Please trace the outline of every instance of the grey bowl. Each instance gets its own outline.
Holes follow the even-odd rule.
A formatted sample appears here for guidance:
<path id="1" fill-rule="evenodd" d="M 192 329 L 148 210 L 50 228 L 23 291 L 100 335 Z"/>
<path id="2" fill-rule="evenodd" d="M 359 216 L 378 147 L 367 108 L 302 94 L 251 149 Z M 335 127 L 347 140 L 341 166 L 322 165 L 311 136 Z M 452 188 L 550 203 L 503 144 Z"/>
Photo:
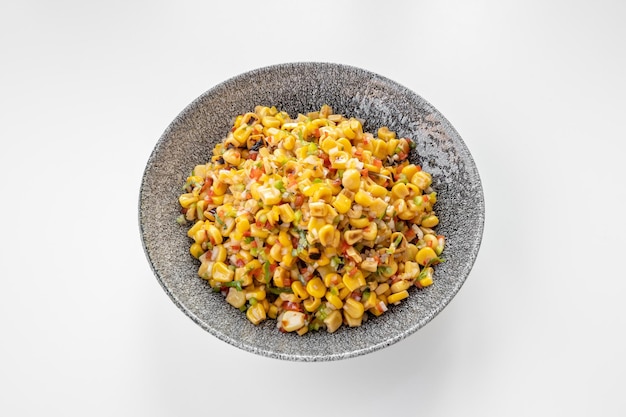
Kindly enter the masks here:
<path id="1" fill-rule="evenodd" d="M 450 123 L 431 105 L 412 91 L 382 76 L 354 67 L 328 63 L 289 63 L 257 69 L 234 77 L 208 90 L 181 112 L 164 132 L 149 158 L 142 180 L 139 201 L 139 218 L 140 232 L 146 255 L 159 283 L 175 304 L 196 323 L 215 337 L 241 349 L 268 357 L 297 361 L 325 361 L 349 358 L 375 351 L 395 343 L 412 334 L 432 320 L 455 296 L 468 276 L 478 254 L 484 226 L 484 199 L 478 171 L 467 147 Z M 365 120 L 364 130 L 374 132 L 384 124 L 402 136 L 414 139 L 417 145 L 410 158 L 433 175 L 433 188 L 439 193 L 436 209 L 441 219 L 437 231 L 446 236 L 445 263 L 436 266 L 435 284 L 424 290 L 411 289 L 410 297 L 381 316 L 369 320 L 359 328 L 343 326 L 336 333 L 310 332 L 303 336 L 280 333 L 271 319 L 256 327 L 247 321 L 244 314 L 228 305 L 220 294 L 213 292 L 207 282 L 197 277 L 198 263 L 189 254 L 189 242 L 184 227 L 176 223 L 179 207 L 177 200 L 183 183 L 193 166 L 209 161 L 214 143 L 223 139 L 235 115 L 254 110 L 256 104 L 278 107 L 293 116 L 319 109 L 324 104 L 329 104 L 335 112 Z"/>

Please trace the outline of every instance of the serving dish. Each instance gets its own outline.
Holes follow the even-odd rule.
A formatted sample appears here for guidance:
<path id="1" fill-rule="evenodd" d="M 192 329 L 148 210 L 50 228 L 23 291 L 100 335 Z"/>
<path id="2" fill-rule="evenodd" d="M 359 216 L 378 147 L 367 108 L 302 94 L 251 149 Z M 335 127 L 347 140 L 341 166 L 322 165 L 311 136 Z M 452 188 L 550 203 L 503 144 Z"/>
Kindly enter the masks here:
<path id="1" fill-rule="evenodd" d="M 479 251 L 484 226 L 484 199 L 478 170 L 465 143 L 447 119 L 422 97 L 392 80 L 364 69 L 333 63 L 302 62 L 283 64 L 260 68 L 236 76 L 208 90 L 191 103 L 172 121 L 158 141 L 145 167 L 139 195 L 139 222 L 141 238 L 148 261 L 160 285 L 175 304 L 198 325 L 221 340 L 246 351 L 278 359 L 301 361 L 325 361 L 348 358 L 372 352 L 402 340 L 424 326 L 448 305 L 468 277 Z M 409 157 L 433 175 L 433 185 L 438 197 L 436 208 L 440 221 L 437 231 L 446 236 L 445 262 L 436 266 L 436 284 L 422 290 L 412 289 L 410 297 L 399 305 L 390 306 L 388 311 L 356 328 L 344 326 L 334 333 L 310 332 L 302 336 L 277 332 L 275 321 L 268 320 L 257 326 L 247 321 L 241 312 L 227 304 L 221 295 L 213 292 L 207 282 L 197 277 L 198 262 L 189 255 L 189 241 L 185 228 L 175 221 L 181 210 L 178 201 L 182 185 L 194 166 L 209 161 L 214 145 L 224 137 L 236 115 L 251 111 L 259 104 L 276 107 L 294 116 L 316 110 L 328 103 L 336 113 L 365 120 L 364 130 L 372 132 L 385 125 L 402 136 L 412 138 L 416 146 Z"/>

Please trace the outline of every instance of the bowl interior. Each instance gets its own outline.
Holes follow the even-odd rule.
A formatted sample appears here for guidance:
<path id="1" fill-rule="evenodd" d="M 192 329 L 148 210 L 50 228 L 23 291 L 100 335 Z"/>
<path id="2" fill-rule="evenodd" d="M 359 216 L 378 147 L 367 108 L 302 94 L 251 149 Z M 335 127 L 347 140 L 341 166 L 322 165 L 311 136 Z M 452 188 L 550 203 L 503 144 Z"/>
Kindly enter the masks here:
<path id="1" fill-rule="evenodd" d="M 422 327 L 445 307 L 459 290 L 471 270 L 479 249 L 484 224 L 484 200 L 478 172 L 468 149 L 450 123 L 432 106 L 418 95 L 389 79 L 359 68 L 329 63 L 292 63 L 262 68 L 231 78 L 203 94 L 182 111 L 162 135 L 148 161 L 141 184 L 139 207 L 140 232 L 148 260 L 160 284 L 179 308 L 200 326 L 218 338 L 239 348 L 262 355 L 286 360 L 317 361 L 347 358 L 374 351 L 399 341 Z M 214 145 L 222 140 L 236 115 L 254 110 L 255 105 L 275 106 L 293 116 L 317 110 L 324 104 L 330 105 L 336 113 L 363 119 L 365 131 L 374 132 L 384 125 L 417 143 L 409 158 L 433 175 L 433 187 L 439 196 L 435 207 L 440 219 L 437 231 L 446 236 L 445 263 L 436 266 L 435 284 L 423 290 L 411 289 L 411 296 L 398 306 L 390 306 L 389 311 L 357 328 L 342 327 L 336 333 L 310 332 L 304 336 L 280 333 L 271 319 L 256 327 L 248 322 L 243 314 L 226 303 L 221 295 L 213 292 L 207 282 L 197 277 L 198 262 L 189 256 L 189 244 L 185 228 L 174 221 L 179 213 L 178 197 L 183 183 L 193 167 L 210 159 Z"/>

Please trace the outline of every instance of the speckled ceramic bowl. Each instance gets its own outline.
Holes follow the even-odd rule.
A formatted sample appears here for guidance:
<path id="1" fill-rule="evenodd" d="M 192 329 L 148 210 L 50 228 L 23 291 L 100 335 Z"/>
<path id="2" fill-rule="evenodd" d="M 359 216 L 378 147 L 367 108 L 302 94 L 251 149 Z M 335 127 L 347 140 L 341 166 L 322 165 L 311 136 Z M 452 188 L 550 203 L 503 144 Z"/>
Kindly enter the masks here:
<path id="1" fill-rule="evenodd" d="M 291 63 L 262 68 L 232 78 L 205 92 L 180 113 L 163 134 L 149 158 L 141 184 L 139 207 L 140 232 L 147 257 L 159 283 L 177 306 L 196 323 L 219 339 L 244 350 L 273 358 L 302 361 L 326 361 L 354 357 L 386 347 L 416 332 L 440 312 L 458 292 L 470 272 L 479 250 L 484 225 L 484 201 L 478 171 L 467 147 L 449 122 L 431 105 L 412 91 L 384 77 L 355 67 L 325 63 Z M 437 231 L 446 236 L 445 263 L 436 266 L 436 283 L 424 290 L 412 289 L 410 297 L 399 305 L 390 307 L 384 315 L 369 320 L 357 329 L 343 326 L 335 333 L 311 332 L 303 336 L 279 333 L 274 319 L 257 326 L 252 325 L 241 312 L 227 304 L 222 296 L 213 292 L 207 282 L 197 277 L 198 262 L 189 255 L 190 240 L 186 236 L 186 229 L 175 222 L 179 212 L 178 197 L 186 177 L 193 167 L 210 159 L 213 146 L 224 137 L 236 115 L 250 111 L 258 104 L 278 107 L 293 116 L 319 109 L 324 104 L 329 104 L 335 112 L 365 120 L 364 130 L 374 132 L 384 124 L 401 136 L 413 138 L 417 145 L 410 158 L 433 175 L 433 188 L 439 193 L 436 209 L 441 219 Z"/>

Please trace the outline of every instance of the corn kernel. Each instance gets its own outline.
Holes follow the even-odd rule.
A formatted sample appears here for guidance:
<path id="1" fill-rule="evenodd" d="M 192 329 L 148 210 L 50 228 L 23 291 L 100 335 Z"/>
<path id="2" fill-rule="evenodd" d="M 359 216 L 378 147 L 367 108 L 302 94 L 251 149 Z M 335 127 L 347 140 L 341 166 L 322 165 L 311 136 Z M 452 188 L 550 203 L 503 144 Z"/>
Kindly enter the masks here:
<path id="1" fill-rule="evenodd" d="M 244 292 L 231 287 L 228 291 L 227 295 L 225 299 L 228 303 L 232 305 L 233 307 L 238 308 L 242 307 L 246 302 L 246 298 Z"/>
<path id="2" fill-rule="evenodd" d="M 407 187 L 404 183 L 399 182 L 395 184 L 392 188 L 391 192 L 391 196 L 396 199 L 402 199 L 406 198 L 409 194 L 409 191 Z"/>
<path id="3" fill-rule="evenodd" d="M 406 299 L 409 295 L 408 290 L 404 290 L 397 293 L 392 294 L 388 297 L 387 298 L 387 302 L 390 304 L 394 304 L 399 302 L 404 299 Z"/>
<path id="4" fill-rule="evenodd" d="M 280 214 L 280 219 L 285 223 L 290 223 L 294 221 L 295 219 L 295 214 L 293 210 L 289 204 L 286 203 L 279 206 Z"/>
<path id="5" fill-rule="evenodd" d="M 342 180 L 342 185 L 346 188 L 354 192 L 356 192 L 360 187 L 360 183 L 361 181 L 360 176 L 360 172 L 353 168 L 349 168 L 351 169 L 346 169 L 343 175 Z"/>
<path id="6" fill-rule="evenodd" d="M 212 278 L 217 281 L 223 283 L 232 281 L 234 275 L 234 271 L 228 268 L 228 266 L 223 262 L 214 262 L 212 270 Z"/>
<path id="7" fill-rule="evenodd" d="M 352 202 L 343 192 L 341 192 L 333 199 L 332 206 L 336 209 L 338 213 L 343 214 L 347 213 L 350 209 Z"/>
<path id="8" fill-rule="evenodd" d="M 344 274 L 342 281 L 345 286 L 351 291 L 354 291 L 367 284 L 366 283 L 363 273 L 358 270 L 352 274 L 348 273 Z"/>
<path id="9" fill-rule="evenodd" d="M 303 285 L 300 281 L 294 281 L 291 286 L 293 293 L 301 299 L 303 300 L 308 298 L 309 297 L 309 293 L 308 293 Z"/>
<path id="10" fill-rule="evenodd" d="M 390 131 L 388 127 L 384 126 L 380 128 L 379 128 L 377 132 L 378 137 L 386 141 L 390 139 L 392 139 L 396 138 L 396 133 L 392 131 Z"/>
<path id="11" fill-rule="evenodd" d="M 411 182 L 422 190 L 424 190 L 430 186 L 432 182 L 432 178 L 431 175 L 423 171 L 417 171 L 411 178 Z"/>
<path id="12" fill-rule="evenodd" d="M 359 318 L 363 316 L 364 312 L 364 307 L 362 303 L 352 298 L 347 298 L 344 303 L 343 310 L 348 314 L 354 318 Z"/>
<path id="13" fill-rule="evenodd" d="M 339 296 L 332 293 L 333 292 L 327 291 L 329 292 L 326 292 L 325 296 L 328 302 L 329 302 L 337 309 L 341 309 L 343 306 L 343 302 Z"/>
<path id="14" fill-rule="evenodd" d="M 378 227 L 376 223 L 374 222 L 369 222 L 371 223 L 364 228 L 363 229 L 363 239 L 368 241 L 372 241 L 377 237 L 378 231 Z"/>
<path id="15" fill-rule="evenodd" d="M 191 255 L 195 257 L 195 258 L 199 258 L 204 252 L 201 245 L 197 243 L 193 243 L 190 247 L 190 251 Z"/>
<path id="16" fill-rule="evenodd" d="M 356 203 L 364 207 L 369 207 L 374 202 L 374 198 L 372 196 L 370 192 L 363 190 L 359 189 L 356 193 L 354 199 Z"/>
<path id="17" fill-rule="evenodd" d="M 342 280 L 341 276 L 339 274 L 332 272 L 333 273 L 329 273 L 324 276 L 324 285 L 329 288 L 332 286 L 337 286 Z"/>
<path id="18" fill-rule="evenodd" d="M 361 326 L 363 318 L 363 315 L 357 318 L 352 317 L 347 311 L 344 311 L 344 319 L 346 324 L 350 327 L 356 327 Z"/>
<path id="19" fill-rule="evenodd" d="M 317 309 L 321 304 L 321 298 L 313 297 L 309 297 L 303 301 L 303 303 L 304 307 L 307 312 L 313 312 L 317 310 Z"/>
<path id="20" fill-rule="evenodd" d="M 343 321 L 341 312 L 339 310 L 335 310 L 330 313 L 327 316 L 324 320 L 324 323 L 328 332 L 331 333 L 335 332 L 342 324 Z"/>
<path id="21" fill-rule="evenodd" d="M 258 301 L 262 301 L 266 299 L 266 291 L 262 288 L 255 288 L 251 289 L 246 289 L 245 294 L 246 300 L 250 300 L 253 298 L 257 300 Z"/>
<path id="22" fill-rule="evenodd" d="M 392 293 L 397 293 L 406 290 L 408 290 L 412 284 L 412 282 L 410 281 L 401 279 L 393 283 L 390 288 Z"/>
<path id="23" fill-rule="evenodd" d="M 417 263 L 424 266 L 430 263 L 433 259 L 437 258 L 437 256 L 434 250 L 430 247 L 427 246 L 419 250 L 415 258 Z"/>
<path id="24" fill-rule="evenodd" d="M 421 224 L 424 227 L 430 228 L 434 227 L 438 225 L 439 221 L 438 217 L 435 215 L 428 215 L 422 219 Z"/>
<path id="25" fill-rule="evenodd" d="M 205 223 L 205 227 L 206 233 L 210 242 L 215 245 L 216 244 L 220 244 L 224 241 L 222 235 L 219 230 L 215 225 L 209 223 L 209 224 Z"/>
<path id="26" fill-rule="evenodd" d="M 249 321 L 256 325 L 257 325 L 266 319 L 266 311 L 261 303 L 256 303 L 248 308 L 246 315 Z"/>
<path id="27" fill-rule="evenodd" d="M 179 200 L 180 205 L 184 208 L 189 208 L 192 204 L 197 202 L 199 198 L 192 193 L 187 193 L 185 194 L 180 195 Z"/>
<path id="28" fill-rule="evenodd" d="M 362 229 L 370 225 L 370 220 L 366 217 L 363 217 L 355 219 L 350 217 L 349 221 L 350 225 L 356 228 L 361 229 Z"/>
<path id="29" fill-rule="evenodd" d="M 308 281 L 306 287 L 306 291 L 312 296 L 318 298 L 322 298 L 326 293 L 326 287 L 320 277 L 315 277 Z"/>

